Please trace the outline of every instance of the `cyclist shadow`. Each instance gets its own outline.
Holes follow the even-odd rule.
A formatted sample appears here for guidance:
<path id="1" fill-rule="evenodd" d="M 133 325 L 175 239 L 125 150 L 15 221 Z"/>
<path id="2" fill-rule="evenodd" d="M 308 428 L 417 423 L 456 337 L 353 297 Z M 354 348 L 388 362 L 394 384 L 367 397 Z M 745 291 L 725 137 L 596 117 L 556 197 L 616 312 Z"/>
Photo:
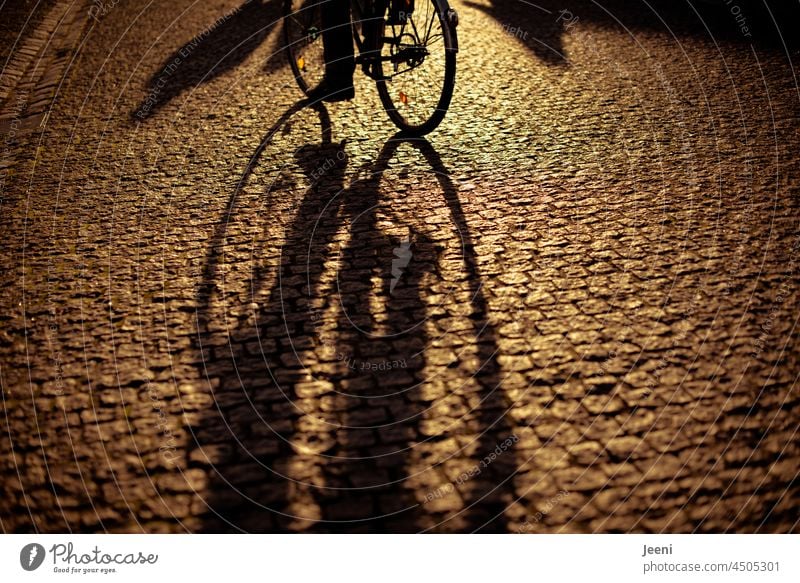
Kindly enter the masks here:
<path id="1" fill-rule="evenodd" d="M 295 153 L 295 161 L 311 184 L 295 212 L 281 248 L 279 264 L 257 266 L 252 275 L 253 302 L 259 303 L 255 320 L 217 338 L 209 329 L 211 346 L 229 345 L 231 358 L 214 363 L 216 411 L 202 420 L 196 433 L 198 447 L 189 458 L 213 460 L 205 530 L 356 532 L 361 531 L 410 532 L 427 529 L 505 531 L 504 509 L 510 503 L 513 451 L 483 468 L 479 478 L 459 486 L 461 501 L 443 511 L 426 507 L 426 492 L 418 477 L 447 461 L 419 453 L 450 436 L 447 427 L 423 439 L 420 425 L 435 407 L 424 391 L 432 365 L 427 355 L 432 339 L 426 319 L 430 309 L 425 292 L 436 275 L 442 252 L 441 238 L 421 225 L 398 225 L 381 196 L 380 182 L 401 145 L 410 143 L 433 168 L 461 240 L 468 290 L 474 354 L 446 365 L 469 374 L 473 388 L 463 415 L 465 453 L 478 463 L 510 435 L 504 413 L 508 407 L 500 389 L 497 350 L 471 237 L 453 184 L 438 155 L 427 141 L 393 138 L 387 141 L 376 160 L 359 168 L 356 180 L 344 187 L 348 158 L 344 145 L 331 142 L 329 126 L 321 144 L 304 146 Z M 456 393 L 466 384 L 463 378 L 453 380 L 447 390 Z M 216 268 L 205 269 L 207 284 L 215 278 Z M 250 164 L 239 186 L 249 178 Z"/>

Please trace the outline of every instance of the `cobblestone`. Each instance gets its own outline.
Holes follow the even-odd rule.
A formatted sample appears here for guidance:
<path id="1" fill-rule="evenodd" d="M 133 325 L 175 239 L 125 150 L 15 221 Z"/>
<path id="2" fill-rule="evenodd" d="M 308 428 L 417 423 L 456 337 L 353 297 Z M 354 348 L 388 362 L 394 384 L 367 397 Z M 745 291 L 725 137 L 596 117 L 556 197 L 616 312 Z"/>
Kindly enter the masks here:
<path id="1" fill-rule="evenodd" d="M 640 3 L 605 2 L 631 34 L 593 3 L 543 1 L 540 8 L 504 0 L 454 3 L 460 14 L 458 84 L 448 116 L 429 141 L 397 141 L 372 84 L 359 76 L 356 101 L 317 109 L 293 107 L 300 95 L 280 50 L 279 3 L 179 0 L 147 8 L 121 2 L 96 21 L 77 11 L 55 36 L 68 53 L 45 55 L 35 76 L 22 64 L 0 80 L 4 99 L 24 86 L 37 116 L 6 152 L 4 167 L 11 167 L 0 202 L 0 382 L 4 410 L 0 427 L 0 527 L 7 532 L 111 531 L 486 532 L 782 532 L 798 530 L 798 289 L 799 277 L 796 48 L 746 39 L 705 8 L 714 38 L 691 14 L 670 3 L 655 3 L 663 22 Z M 147 101 L 164 70 L 188 46 L 194 47 L 154 100 Z M 392 260 L 406 239 L 413 257 L 392 288 Z M 556 18 L 563 7 L 578 17 L 568 30 Z M 14 100 L 5 100 L 0 121 L 14 119 Z M 497 23 L 530 33 L 510 37 Z"/>

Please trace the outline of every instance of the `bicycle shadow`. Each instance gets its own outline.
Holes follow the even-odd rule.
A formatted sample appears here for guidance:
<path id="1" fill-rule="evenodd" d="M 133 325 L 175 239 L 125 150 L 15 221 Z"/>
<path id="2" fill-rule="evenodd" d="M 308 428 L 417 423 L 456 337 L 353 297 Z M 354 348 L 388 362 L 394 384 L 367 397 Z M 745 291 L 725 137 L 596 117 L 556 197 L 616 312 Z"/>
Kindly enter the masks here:
<path id="1" fill-rule="evenodd" d="M 501 391 L 495 330 L 491 326 L 474 248 L 454 184 L 437 153 L 427 141 L 394 137 L 386 142 L 377 158 L 356 170 L 357 179 L 344 186 L 349 159 L 345 143 L 333 143 L 325 108 L 316 108 L 322 119 L 323 142 L 298 148 L 293 159 L 311 186 L 307 189 L 286 232 L 277 264 L 259 265 L 253 272 L 250 291 L 256 315 L 229 332 L 215 323 L 211 297 L 218 271 L 213 252 L 208 255 L 198 313 L 198 347 L 205 373 L 213 380 L 216 410 L 197 422 L 196 447 L 189 459 L 211 467 L 204 531 L 413 532 L 423 530 L 462 530 L 505 531 L 504 508 L 512 501 L 513 451 L 483 468 L 479 478 L 460 486 L 462 502 L 442 514 L 426 507 L 426 494 L 418 478 L 447 460 L 426 458 L 419 452 L 448 436 L 447 428 L 423 439 L 420 428 L 432 406 L 423 389 L 429 379 L 431 335 L 426 319 L 431 308 L 426 297 L 442 256 L 442 236 L 422 225 L 393 224 L 380 183 L 402 145 L 414 147 L 435 173 L 456 230 L 460 233 L 471 312 L 469 316 L 474 354 L 449 364 L 473 382 L 472 409 L 463 414 L 471 436 L 468 455 L 478 462 L 511 434 L 504 414 L 509 407 Z M 255 162 L 282 125 L 306 105 L 301 101 L 283 115 L 256 151 L 237 186 L 237 192 L 246 184 Z M 219 245 L 236 209 L 232 202 L 213 242 Z M 217 350 L 209 364 L 207 347 L 226 346 L 224 359 Z"/>

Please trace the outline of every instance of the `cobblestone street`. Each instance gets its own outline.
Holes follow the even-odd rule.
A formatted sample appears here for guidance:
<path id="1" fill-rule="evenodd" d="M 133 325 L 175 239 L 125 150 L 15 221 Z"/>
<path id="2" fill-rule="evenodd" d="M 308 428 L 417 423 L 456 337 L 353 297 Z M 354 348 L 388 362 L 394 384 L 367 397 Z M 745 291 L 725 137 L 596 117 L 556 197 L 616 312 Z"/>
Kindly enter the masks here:
<path id="1" fill-rule="evenodd" d="M 283 49 L 280 2 L 222 0 L 162 2 L 55 0 L 27 38 L 19 39 L 0 78 L 3 183 L 0 199 L 0 523 L 3 532 L 795 532 L 800 530 L 800 335 L 800 97 L 795 70 L 799 49 L 775 33 L 775 23 L 741 3 L 745 20 L 725 4 L 562 0 L 458 0 L 458 69 L 454 98 L 442 125 L 426 139 L 401 139 L 384 111 L 373 81 L 357 73 L 355 101 L 305 108 Z"/>

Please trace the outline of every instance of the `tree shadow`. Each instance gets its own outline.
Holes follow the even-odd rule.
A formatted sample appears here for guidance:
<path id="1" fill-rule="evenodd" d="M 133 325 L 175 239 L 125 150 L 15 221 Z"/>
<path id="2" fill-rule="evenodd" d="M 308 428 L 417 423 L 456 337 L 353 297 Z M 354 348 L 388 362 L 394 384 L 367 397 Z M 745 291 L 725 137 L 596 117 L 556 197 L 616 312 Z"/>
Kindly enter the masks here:
<path id="1" fill-rule="evenodd" d="M 224 73 L 237 67 L 260 46 L 274 25 L 280 24 L 282 2 L 275 0 L 247 0 L 233 11 L 222 14 L 191 40 L 167 58 L 149 80 L 146 90 L 146 98 L 130 113 L 134 120 L 145 120 L 152 116 L 156 111 L 186 90 L 207 82 Z M 278 56 L 283 56 L 282 50 L 277 52 Z"/>
<path id="2" fill-rule="evenodd" d="M 190 454 L 190 465 L 203 467 L 210 473 L 204 531 L 412 532 L 438 529 L 449 520 L 456 530 L 506 531 L 504 511 L 512 499 L 513 451 L 482 467 L 479 477 L 460 487 L 463 506 L 439 515 L 425 507 L 424 494 L 411 474 L 418 446 L 448 437 L 446 429 L 431 437 L 423 437 L 419 426 L 432 405 L 423 395 L 432 340 L 426 324 L 430 278 L 436 277 L 443 247 L 438 235 L 422 226 L 391 223 L 392 208 L 381 189 L 382 178 L 402 144 L 416 149 L 433 169 L 461 241 L 470 308 L 469 321 L 474 354 L 447 365 L 473 380 L 473 408 L 463 416 L 472 436 L 468 454 L 478 464 L 511 435 L 505 416 L 508 406 L 500 386 L 496 336 L 489 317 L 473 243 L 454 186 L 438 154 L 427 141 L 394 137 L 386 142 L 376 160 L 361 165 L 349 185 L 344 184 L 349 160 L 345 143 L 332 142 L 325 108 L 317 108 L 322 120 L 323 142 L 300 147 L 293 159 L 311 185 L 294 212 L 276 264 L 254 268 L 250 291 L 256 314 L 231 330 L 221 326 L 211 307 L 218 271 L 216 252 L 209 253 L 199 296 L 197 347 L 203 375 L 210 379 L 216 409 L 198 421 L 193 431 L 197 446 Z M 304 104 L 292 107 L 268 132 L 242 176 L 232 200 L 247 181 L 266 144 Z M 232 201 L 211 245 L 220 245 L 236 208 Z M 423 462 L 434 467 L 443 459 Z"/>

